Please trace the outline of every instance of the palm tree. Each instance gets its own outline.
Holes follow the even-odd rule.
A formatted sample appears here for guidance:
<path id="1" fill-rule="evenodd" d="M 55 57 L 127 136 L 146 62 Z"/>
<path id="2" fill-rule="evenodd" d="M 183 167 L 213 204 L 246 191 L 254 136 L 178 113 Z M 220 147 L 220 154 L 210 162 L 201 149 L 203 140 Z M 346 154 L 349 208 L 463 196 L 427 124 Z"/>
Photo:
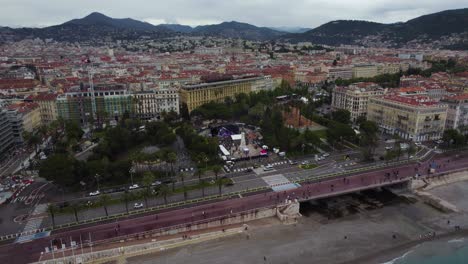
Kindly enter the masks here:
<path id="1" fill-rule="evenodd" d="M 221 166 L 217 165 L 216 165 L 212 167 L 212 171 L 213 171 L 215 175 L 215 179 L 218 180 L 218 174 L 221 172 L 222 168 Z"/>
<path id="2" fill-rule="evenodd" d="M 167 155 L 166 160 L 169 164 L 170 162 L 171 170 L 171 175 L 174 175 L 173 164 L 177 161 L 177 157 L 176 153 L 172 152 L 169 152 Z"/>
<path id="3" fill-rule="evenodd" d="M 201 179 L 200 181 L 200 185 L 202 190 L 202 197 L 205 197 L 205 187 L 206 181 L 205 179 Z"/>
<path id="4" fill-rule="evenodd" d="M 81 208 L 79 204 L 73 203 L 72 205 L 71 203 L 71 208 L 72 208 L 74 213 L 75 219 L 77 223 L 79 222 L 78 215 L 78 210 L 80 210 L 80 208 Z"/>
<path id="5" fill-rule="evenodd" d="M 185 185 L 183 185 L 184 200 L 187 200 L 188 196 L 187 189 Z"/>
<path id="6" fill-rule="evenodd" d="M 145 201 L 145 207 L 148 208 L 148 198 L 151 194 L 151 192 L 149 188 L 146 188 L 141 191 L 141 195 L 142 195 Z"/>
<path id="7" fill-rule="evenodd" d="M 99 202 L 104 208 L 106 216 L 108 216 L 108 212 L 107 207 L 109 204 L 111 200 L 111 197 L 108 195 L 104 194 L 99 197 Z"/>
<path id="8" fill-rule="evenodd" d="M 57 209 L 57 208 L 54 204 L 50 204 L 47 209 L 47 210 L 51 217 L 52 223 L 52 227 L 55 228 L 55 213 Z"/>
<path id="9" fill-rule="evenodd" d="M 132 198 L 132 194 L 126 190 L 127 191 L 125 191 L 123 196 L 126 208 L 126 213 L 129 214 L 128 201 Z"/>
<path id="10" fill-rule="evenodd" d="M 185 180 L 184 182 L 185 178 L 185 173 L 181 173 L 179 176 L 182 182 L 183 187 L 185 184 Z"/>
<path id="11" fill-rule="evenodd" d="M 197 175 L 199 180 L 199 183 L 201 183 L 201 178 L 205 171 L 204 170 L 204 169 L 199 168 L 196 172 Z"/>
<path id="12" fill-rule="evenodd" d="M 162 184 L 164 185 L 161 185 L 159 191 L 161 193 L 159 193 L 164 199 L 165 204 L 167 204 L 167 196 L 171 194 L 172 191 L 171 190 L 166 184 Z"/>
<path id="13" fill-rule="evenodd" d="M 219 195 L 222 195 L 222 189 L 223 183 L 224 185 L 223 179 L 218 179 L 216 182 L 216 183 L 218 186 Z"/>
<path id="14" fill-rule="evenodd" d="M 142 179 L 143 186 L 147 188 L 148 190 L 151 186 L 151 185 L 155 180 L 155 175 L 154 177 L 153 173 L 149 172 L 145 172 L 143 176 L 143 181 Z"/>
<path id="15" fill-rule="evenodd" d="M 208 159 L 207 155 L 203 152 L 202 151 L 199 155 L 199 160 L 200 162 L 204 162 L 205 164 L 205 170 L 207 167 L 207 163 L 209 159 Z"/>

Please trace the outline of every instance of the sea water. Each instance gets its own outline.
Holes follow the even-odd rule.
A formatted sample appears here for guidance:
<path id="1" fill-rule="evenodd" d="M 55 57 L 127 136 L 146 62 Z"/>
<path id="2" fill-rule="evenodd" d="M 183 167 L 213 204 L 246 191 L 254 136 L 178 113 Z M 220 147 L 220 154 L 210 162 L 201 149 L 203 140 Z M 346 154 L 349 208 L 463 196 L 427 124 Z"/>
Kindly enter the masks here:
<path id="1" fill-rule="evenodd" d="M 459 239 L 432 241 L 423 243 L 411 249 L 401 256 L 383 264 L 468 264 L 468 238 L 459 238 Z"/>

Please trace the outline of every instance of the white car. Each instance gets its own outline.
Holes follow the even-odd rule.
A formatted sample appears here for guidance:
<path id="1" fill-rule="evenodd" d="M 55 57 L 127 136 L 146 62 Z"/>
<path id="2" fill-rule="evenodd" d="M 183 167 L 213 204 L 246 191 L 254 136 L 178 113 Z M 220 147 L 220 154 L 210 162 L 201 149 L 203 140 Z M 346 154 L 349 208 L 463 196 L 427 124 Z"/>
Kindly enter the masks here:
<path id="1" fill-rule="evenodd" d="M 388 146 L 384 148 L 387 150 L 390 150 L 394 148 L 392 146 Z"/>
<path id="2" fill-rule="evenodd" d="M 153 186 L 157 186 L 162 184 L 162 182 L 160 181 L 156 181 L 151 184 Z"/>
<path id="3" fill-rule="evenodd" d="M 323 153 L 322 155 L 323 157 L 327 157 L 331 155 L 328 153 Z"/>
<path id="4" fill-rule="evenodd" d="M 269 171 L 273 170 L 273 166 L 269 164 L 267 165 L 262 169 L 265 171 Z"/>
<path id="5" fill-rule="evenodd" d="M 91 192 L 90 191 L 89 196 L 95 196 L 100 195 L 100 191 L 98 189 L 97 191 Z"/>
<path id="6" fill-rule="evenodd" d="M 130 186 L 129 187 L 130 191 L 131 190 L 139 188 L 139 185 L 138 184 L 134 184 Z"/>
<path id="7" fill-rule="evenodd" d="M 134 205 L 134 209 L 139 209 L 143 208 L 143 203 L 135 203 Z"/>
<path id="8" fill-rule="evenodd" d="M 307 161 L 303 161 L 302 160 L 301 165 L 305 165 L 309 164 L 309 161 L 305 160 Z"/>
<path id="9" fill-rule="evenodd" d="M 423 144 L 420 142 L 415 142 L 416 147 L 417 146 L 421 146 Z"/>

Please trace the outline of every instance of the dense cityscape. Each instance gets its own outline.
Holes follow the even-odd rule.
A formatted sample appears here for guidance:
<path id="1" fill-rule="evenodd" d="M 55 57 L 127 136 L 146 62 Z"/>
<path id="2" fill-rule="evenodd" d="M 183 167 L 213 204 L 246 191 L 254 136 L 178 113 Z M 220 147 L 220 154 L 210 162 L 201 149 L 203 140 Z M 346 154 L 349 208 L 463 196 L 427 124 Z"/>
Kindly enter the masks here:
<path id="1" fill-rule="evenodd" d="M 200 263 L 309 263 L 313 259 L 320 263 L 414 263 L 410 262 L 385 262 L 402 255 L 402 251 L 423 242 L 468 235 L 466 198 L 468 194 L 468 65 L 466 8 L 419 17 L 401 24 L 413 27 L 397 38 L 397 24 L 362 25 L 355 21 L 330 22 L 317 29 L 290 32 L 233 22 L 197 27 L 169 24 L 155 26 L 130 19 L 114 19 L 98 13 L 46 28 L 0 28 L 0 263 L 158 263 L 163 260 L 181 263 L 197 257 Z M 441 33 L 437 27 L 412 39 L 405 34 L 416 33 L 415 20 L 442 25 L 461 14 L 461 18 L 451 32 Z M 337 24 L 350 29 L 353 40 L 336 31 Z M 366 248 L 378 242 L 373 252 L 354 251 L 353 246 Z M 179 253 L 186 247 L 192 252 Z"/>

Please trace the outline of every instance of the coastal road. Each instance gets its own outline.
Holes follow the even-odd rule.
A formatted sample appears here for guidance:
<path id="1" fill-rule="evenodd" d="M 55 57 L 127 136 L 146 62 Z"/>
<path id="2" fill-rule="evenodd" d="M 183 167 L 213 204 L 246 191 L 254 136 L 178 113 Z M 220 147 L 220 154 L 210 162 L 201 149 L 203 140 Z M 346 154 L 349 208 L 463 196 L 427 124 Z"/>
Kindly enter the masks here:
<path id="1" fill-rule="evenodd" d="M 19 264 L 37 261 L 42 251 L 49 246 L 51 240 L 56 239 L 70 241 L 70 237 L 76 241 L 90 237 L 93 242 L 97 243 L 101 241 L 141 232 L 183 224 L 188 224 L 198 221 L 225 216 L 252 209 L 273 206 L 278 203 L 282 203 L 287 197 L 303 200 L 317 199 L 371 188 L 393 184 L 411 179 L 417 170 L 424 176 L 424 171 L 428 169 L 430 162 L 436 164 L 440 173 L 468 167 L 468 160 L 466 156 L 451 156 L 444 155 L 420 164 L 416 163 L 406 164 L 396 167 L 382 169 L 320 181 L 311 182 L 303 185 L 296 189 L 283 192 L 268 192 L 235 199 L 226 200 L 192 207 L 162 212 L 156 214 L 134 218 L 113 223 L 101 224 L 93 226 L 68 230 L 61 230 L 52 233 L 50 237 L 42 238 L 20 244 L 8 244 L 0 247 L 0 263 L 10 263 Z M 120 226 L 120 230 L 116 231 L 117 224 Z"/>

